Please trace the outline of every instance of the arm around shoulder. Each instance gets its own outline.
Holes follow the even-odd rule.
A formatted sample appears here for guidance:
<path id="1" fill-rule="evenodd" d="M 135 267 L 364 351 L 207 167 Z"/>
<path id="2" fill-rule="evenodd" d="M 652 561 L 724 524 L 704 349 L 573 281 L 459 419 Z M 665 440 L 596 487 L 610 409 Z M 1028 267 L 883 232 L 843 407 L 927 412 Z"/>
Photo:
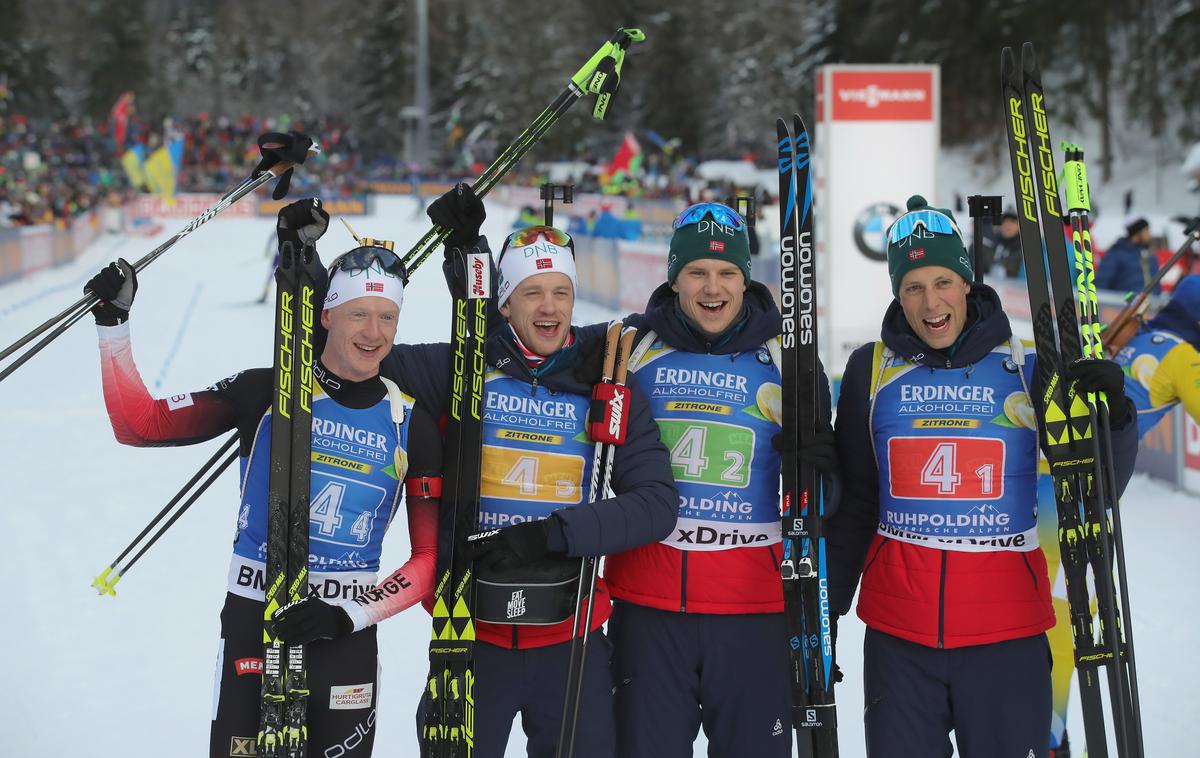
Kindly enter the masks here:
<path id="1" fill-rule="evenodd" d="M 651 416 L 648 403 L 641 391 L 632 383 L 630 418 L 625 444 L 615 447 L 611 488 L 615 496 L 556 511 L 554 515 L 563 525 L 568 554 L 572 556 L 601 555 L 623 551 L 666 538 L 675 524 L 678 499 L 668 453 L 660 438 L 657 425 Z"/>

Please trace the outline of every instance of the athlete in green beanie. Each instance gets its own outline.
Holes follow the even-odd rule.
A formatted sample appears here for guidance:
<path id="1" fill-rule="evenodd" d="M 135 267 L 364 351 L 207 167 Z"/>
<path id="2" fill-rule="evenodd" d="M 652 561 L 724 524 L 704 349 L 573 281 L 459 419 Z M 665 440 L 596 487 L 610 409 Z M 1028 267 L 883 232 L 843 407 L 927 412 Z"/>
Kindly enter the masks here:
<path id="1" fill-rule="evenodd" d="M 887 251 L 888 269 L 894 295 L 898 293 L 901 281 L 910 270 L 926 266 L 941 266 L 960 274 L 968 284 L 973 278 L 973 268 L 960 231 L 952 213 L 948 209 L 931 208 L 925 198 L 919 195 L 912 195 L 907 202 L 908 212 L 896 220 L 889 230 Z"/>

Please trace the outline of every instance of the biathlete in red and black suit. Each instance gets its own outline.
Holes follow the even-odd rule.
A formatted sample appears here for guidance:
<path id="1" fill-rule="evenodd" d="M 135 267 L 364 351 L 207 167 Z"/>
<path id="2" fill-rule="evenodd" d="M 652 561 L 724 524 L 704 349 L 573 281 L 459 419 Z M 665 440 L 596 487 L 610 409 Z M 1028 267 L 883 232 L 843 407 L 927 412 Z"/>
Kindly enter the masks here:
<path id="1" fill-rule="evenodd" d="M 586 433 L 588 411 L 604 348 L 604 327 L 579 329 L 572 326 L 576 276 L 572 239 L 559 229 L 535 226 L 510 234 L 499 255 L 496 306 L 486 346 L 480 516 L 480 529 L 501 528 L 476 561 L 475 754 L 478 758 L 503 757 L 514 719 L 520 713 L 529 756 L 555 756 L 559 734 L 580 556 L 602 556 L 664 539 L 675 521 L 676 495 L 668 458 L 644 395 L 632 387 L 626 443 L 615 447 L 610 495 L 587 503 L 594 447 Z M 600 629 L 610 614 L 609 590 L 601 580 L 594 597 L 590 648 L 585 667 L 575 755 L 581 758 L 613 758 L 618 755 L 614 731 L 609 641 Z M 450 397 L 450 345 L 398 345 L 380 367 L 443 415 Z M 428 209 L 434 223 L 456 231 L 445 241 L 448 254 L 457 249 L 490 256 L 487 240 L 478 234 L 486 211 L 465 183 L 445 194 Z M 448 258 L 445 269 L 453 291 L 465 291 L 465 273 Z M 424 702 L 417 721 L 423 724 Z"/>
<path id="2" fill-rule="evenodd" d="M 395 518 L 405 482 L 412 557 L 381 585 L 392 588 L 391 613 L 414 604 L 432 591 L 436 555 L 437 497 L 441 483 L 441 438 L 432 416 L 393 382 L 379 376 L 378 366 L 394 342 L 404 283 L 395 271 L 396 256 L 382 247 L 363 246 L 342 255 L 331 268 L 321 321 L 329 335 L 314 367 L 309 582 L 313 598 L 288 610 L 280 619 L 277 632 L 289 642 L 307 642 L 309 696 L 307 710 L 309 752 L 314 755 L 370 756 L 373 747 L 378 663 L 374 618 L 358 600 L 376 587 L 382 538 Z M 128 314 L 137 285 L 133 268 L 123 260 L 108 266 L 87 285 L 102 301 L 94 310 L 99 336 L 105 402 L 118 442 L 135 446 L 194 445 L 236 428 L 240 452 L 240 505 L 221 626 L 209 753 L 213 758 L 252 753 L 259 727 L 263 646 L 263 610 L 273 377 L 269 367 L 243 371 L 201 391 L 155 400 L 148 392 L 133 361 Z M 279 237 L 297 246 L 315 242 L 327 228 L 328 217 L 317 199 L 294 202 L 279 211 Z"/>
<path id="3" fill-rule="evenodd" d="M 609 631 L 613 641 L 619 754 L 628 758 L 682 758 L 693 755 L 693 742 L 702 726 L 713 758 L 792 756 L 788 644 L 781 577 L 780 446 L 782 411 L 779 337 L 783 320 L 767 287 L 752 280 L 746 223 L 738 213 L 718 203 L 702 203 L 685 209 L 676 220 L 666 267 L 667 281 L 652 293 L 644 314 L 627 319 L 640 330 L 629 368 L 649 397 L 651 410 L 668 450 L 679 497 L 674 529 L 664 540 L 608 558 L 606 577 L 616 602 Z M 822 370 L 818 378 L 821 433 L 798 454 L 829 474 L 835 473 L 828 381 Z M 804 744 L 799 755 L 809 756 L 810 745 Z"/>
<path id="4" fill-rule="evenodd" d="M 1034 399 L 1041 396 L 1032 346 L 1014 337 L 997 295 L 986 285 L 972 283 L 971 262 L 952 214 L 913 195 L 904 214 L 889 229 L 887 254 L 894 299 L 883 318 L 881 340 L 853 352 L 843 375 L 835 432 L 845 490 L 840 509 L 827 526 L 832 613 L 844 615 L 859 587 L 858 615 L 867 625 L 863 662 L 867 753 L 872 758 L 951 755 L 950 731 L 965 758 L 1045 755 L 1051 715 L 1051 657 L 1045 634 L 1055 623 L 1046 559 L 1036 537 L 1038 438 Z M 1081 360 L 1070 366 L 1067 379 L 1084 391 L 1108 392 L 1118 490 L 1125 489 L 1138 448 L 1133 403 L 1124 396 L 1122 370 L 1110 360 Z"/>

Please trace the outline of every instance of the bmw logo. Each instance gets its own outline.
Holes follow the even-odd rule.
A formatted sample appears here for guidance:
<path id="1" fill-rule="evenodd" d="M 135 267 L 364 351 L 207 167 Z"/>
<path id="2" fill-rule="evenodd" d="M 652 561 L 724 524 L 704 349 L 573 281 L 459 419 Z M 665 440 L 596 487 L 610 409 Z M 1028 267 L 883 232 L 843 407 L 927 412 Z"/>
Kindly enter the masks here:
<path id="1" fill-rule="evenodd" d="M 887 230 L 894 220 L 904 212 L 893 203 L 881 202 L 868 206 L 859 213 L 854 222 L 854 237 L 856 245 L 862 254 L 871 260 L 886 262 L 887 258 L 886 251 L 887 247 L 886 236 Z"/>
<path id="2" fill-rule="evenodd" d="M 771 358 L 768 350 L 765 348 L 759 348 L 756 354 L 756 357 L 759 362 L 765 365 L 769 365 L 771 362 Z"/>

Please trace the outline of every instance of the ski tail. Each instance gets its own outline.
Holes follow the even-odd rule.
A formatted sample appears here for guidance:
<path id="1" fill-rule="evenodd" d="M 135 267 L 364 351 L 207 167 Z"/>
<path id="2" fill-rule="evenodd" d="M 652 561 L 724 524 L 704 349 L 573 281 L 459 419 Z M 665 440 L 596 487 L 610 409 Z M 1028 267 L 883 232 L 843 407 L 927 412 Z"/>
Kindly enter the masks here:
<path id="1" fill-rule="evenodd" d="M 1069 151 L 1065 174 L 1073 257 L 1068 256 L 1044 90 L 1034 47 L 1023 45 L 1019 68 L 1011 47 L 1002 50 L 1001 65 L 1008 140 L 1041 387 L 1039 434 L 1054 480 L 1060 546 L 1080 686 L 1086 741 L 1091 756 L 1107 757 L 1105 716 L 1098 676 L 1100 666 L 1107 669 L 1118 754 L 1123 758 L 1142 755 L 1140 720 L 1132 661 L 1132 636 L 1122 638 L 1121 609 L 1117 602 L 1118 583 L 1128 628 L 1128 605 L 1107 408 L 1103 398 L 1090 393 L 1084 398 L 1064 381 L 1066 366 L 1082 357 L 1103 358 L 1100 328 L 1094 297 L 1094 269 L 1087 223 L 1088 205 L 1086 179 L 1081 150 Z M 1090 565 L 1095 581 L 1100 640 L 1093 622 L 1087 572 Z M 1119 582 L 1114 582 L 1112 569 L 1114 557 L 1120 572 Z M 1112 507 L 1115 526 L 1110 528 L 1106 506 Z"/>
<path id="2" fill-rule="evenodd" d="M 791 664 L 792 720 L 799 741 L 810 743 L 817 758 L 837 757 L 836 708 L 833 693 L 834 657 L 823 530 L 824 500 L 819 474 L 795 455 L 800 443 L 816 432 L 821 416 L 819 405 L 817 335 L 816 268 L 812 213 L 812 191 L 809 136 L 801 116 L 793 115 L 794 132 L 783 119 L 777 120 L 778 158 L 781 203 L 780 224 L 781 306 L 783 321 L 781 340 L 784 453 L 781 470 L 783 500 L 781 506 L 783 557 L 781 568 Z"/>
<path id="3" fill-rule="evenodd" d="M 456 249 L 456 270 L 463 272 L 465 279 L 454 283 L 451 345 L 452 363 L 450 410 L 446 433 L 446 461 L 443 478 L 454 485 L 446 492 L 439 517 L 439 549 L 437 561 L 432 634 L 429 651 L 430 673 L 427 682 L 427 703 L 422 730 L 422 755 L 437 758 L 470 758 L 474 749 L 474 706 L 475 582 L 473 560 L 465 540 L 478 529 L 483 428 L 483 385 L 486 361 L 487 305 L 492 293 L 492 265 L 489 253 Z"/>
<path id="4" fill-rule="evenodd" d="M 264 670 L 260 706 L 260 723 L 257 741 L 258 755 L 268 758 L 303 755 L 307 741 L 306 710 L 308 696 L 304 645 L 287 646 L 274 634 L 273 619 L 277 611 L 307 594 L 312 388 L 315 285 L 308 270 L 316 255 L 312 247 L 301 250 L 286 242 L 281 246 L 277 280 L 271 419 L 270 470 L 268 489 L 266 580 L 264 604 Z"/>

